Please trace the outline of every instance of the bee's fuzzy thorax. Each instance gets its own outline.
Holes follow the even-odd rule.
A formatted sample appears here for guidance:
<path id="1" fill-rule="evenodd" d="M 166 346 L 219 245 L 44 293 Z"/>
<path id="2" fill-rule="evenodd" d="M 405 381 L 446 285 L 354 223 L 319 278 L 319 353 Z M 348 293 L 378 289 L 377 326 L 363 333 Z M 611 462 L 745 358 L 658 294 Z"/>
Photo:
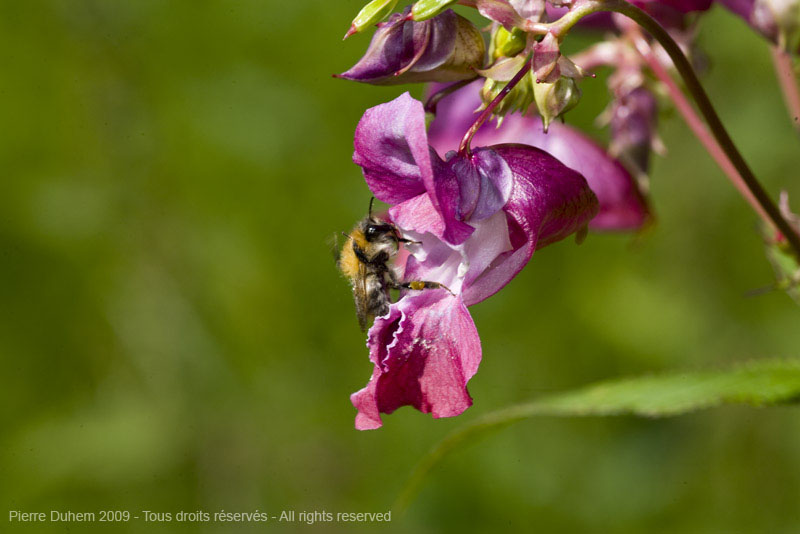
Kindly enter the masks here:
<path id="1" fill-rule="evenodd" d="M 353 245 L 354 240 L 353 240 L 352 235 L 343 248 L 340 255 L 338 265 L 342 273 L 351 280 L 358 275 L 360 261 L 354 252 Z"/>

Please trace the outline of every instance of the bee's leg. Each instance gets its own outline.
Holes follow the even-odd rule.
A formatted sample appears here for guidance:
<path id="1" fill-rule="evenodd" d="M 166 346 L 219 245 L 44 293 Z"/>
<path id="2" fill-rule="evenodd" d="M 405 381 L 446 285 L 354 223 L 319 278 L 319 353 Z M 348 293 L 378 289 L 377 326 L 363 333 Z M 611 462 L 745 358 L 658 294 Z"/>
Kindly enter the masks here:
<path id="1" fill-rule="evenodd" d="M 408 289 L 417 291 L 427 289 L 444 289 L 450 293 L 451 295 L 455 296 L 453 292 L 449 288 L 443 284 L 437 282 L 427 281 L 408 281 L 410 282 L 398 283 L 394 283 L 393 286 L 394 289 Z"/>

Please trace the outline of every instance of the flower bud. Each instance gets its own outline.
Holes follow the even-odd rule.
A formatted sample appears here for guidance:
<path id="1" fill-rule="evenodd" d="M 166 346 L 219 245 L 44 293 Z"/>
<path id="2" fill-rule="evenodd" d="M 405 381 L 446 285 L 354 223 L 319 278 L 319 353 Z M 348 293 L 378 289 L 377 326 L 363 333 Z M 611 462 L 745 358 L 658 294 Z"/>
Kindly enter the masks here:
<path id="1" fill-rule="evenodd" d="M 658 115 L 658 108 L 655 96 L 647 88 L 639 87 L 625 94 L 618 95 L 611 105 L 610 112 L 610 121 L 611 137 L 610 150 L 613 155 L 620 158 L 636 174 L 643 175 L 648 172 L 651 151 L 655 141 Z"/>
<path id="2" fill-rule="evenodd" d="M 545 11 L 545 0 L 509 0 L 509 3 L 522 18 L 535 21 L 540 21 Z"/>
<path id="3" fill-rule="evenodd" d="M 371 26 L 381 21 L 392 12 L 396 5 L 398 0 L 373 0 L 365 5 L 352 22 L 351 27 L 345 35 L 345 39 L 354 34 L 362 31 L 366 28 Z"/>
<path id="4" fill-rule="evenodd" d="M 526 58 L 522 55 L 509 58 L 501 58 L 489 69 L 478 71 L 479 74 L 485 78 L 484 86 L 481 90 L 481 97 L 485 107 L 494 100 L 506 85 L 525 65 Z M 534 83 L 533 75 L 529 71 L 512 89 L 498 105 L 494 110 L 494 115 L 501 118 L 507 114 L 516 111 L 524 114 L 534 101 L 533 87 Z"/>
<path id="5" fill-rule="evenodd" d="M 501 26 L 498 26 L 493 34 L 492 43 L 492 57 L 497 59 L 503 56 L 507 57 L 511 57 L 515 56 L 525 48 L 527 36 L 526 32 L 516 27 L 510 32 Z"/>
<path id="6" fill-rule="evenodd" d="M 474 72 L 483 62 L 485 47 L 481 33 L 471 22 L 449 10 L 429 20 L 418 22 L 407 19 L 411 8 L 407 7 L 403 13 L 396 13 L 376 31 L 365 55 L 349 70 L 335 77 L 379 85 L 388 85 L 421 82 L 440 82 L 457 81 L 474 77 Z"/>
<path id="7" fill-rule="evenodd" d="M 547 33 L 541 41 L 535 44 L 533 58 L 533 68 L 537 82 L 555 83 L 560 77 L 565 77 L 580 79 L 590 75 L 580 67 L 565 56 L 561 54 L 558 39 L 551 33 Z"/>
<path id="8" fill-rule="evenodd" d="M 414 21 L 425 21 L 441 13 L 451 5 L 456 3 L 458 0 L 419 0 L 413 5 L 411 13 Z"/>
<path id="9" fill-rule="evenodd" d="M 576 106 L 581 96 L 581 92 L 577 85 L 575 79 L 563 76 L 553 83 L 534 83 L 533 90 L 536 104 L 542 119 L 544 131 L 547 132 L 549 126 L 552 121 Z"/>

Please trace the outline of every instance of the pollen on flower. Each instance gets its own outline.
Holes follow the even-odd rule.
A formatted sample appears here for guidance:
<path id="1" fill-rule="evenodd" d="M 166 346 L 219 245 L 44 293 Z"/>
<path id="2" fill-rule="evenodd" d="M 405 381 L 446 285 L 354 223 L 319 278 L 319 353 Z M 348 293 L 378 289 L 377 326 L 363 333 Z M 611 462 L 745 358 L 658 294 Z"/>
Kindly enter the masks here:
<path id="1" fill-rule="evenodd" d="M 414 343 L 429 351 L 434 349 L 435 348 L 427 339 L 421 338 L 415 338 Z"/>
<path id="2" fill-rule="evenodd" d="M 457 277 L 460 278 L 464 278 L 469 270 L 469 261 L 465 259 L 465 260 L 460 263 L 457 272 Z"/>

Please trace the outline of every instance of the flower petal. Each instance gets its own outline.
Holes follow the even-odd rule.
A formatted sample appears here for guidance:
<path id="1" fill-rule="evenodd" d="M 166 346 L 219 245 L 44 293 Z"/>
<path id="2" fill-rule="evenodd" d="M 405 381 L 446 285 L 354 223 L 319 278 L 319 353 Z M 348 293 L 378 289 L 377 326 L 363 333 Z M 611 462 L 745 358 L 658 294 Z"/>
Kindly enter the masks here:
<path id="1" fill-rule="evenodd" d="M 357 165 L 361 166 L 369 188 L 378 199 L 386 203 L 395 204 L 418 195 L 426 190 L 426 184 L 433 184 L 433 174 L 431 166 L 431 154 L 425 130 L 424 112 L 420 103 L 414 99 L 406 92 L 395 100 L 366 110 L 356 129 L 354 143 L 355 149 L 353 160 Z"/>
<path id="2" fill-rule="evenodd" d="M 589 228 L 596 231 L 631 231 L 639 229 L 650 219 L 650 210 L 646 200 L 640 192 L 633 177 L 619 161 L 609 156 L 607 152 L 590 138 L 578 130 L 555 121 L 550 126 L 549 133 L 545 134 L 539 124 L 528 128 L 518 134 L 524 142 L 546 151 L 572 169 L 582 174 L 597 197 L 599 204 L 598 215 L 589 223 Z M 510 129 L 509 136 L 522 125 L 517 120 L 503 125 Z"/>
<path id="3" fill-rule="evenodd" d="M 508 221 L 505 212 L 499 211 L 488 218 L 470 223 L 475 226 L 475 231 L 462 245 L 454 246 L 446 243 L 439 239 L 426 222 L 435 219 L 430 215 L 436 213 L 426 196 L 426 193 L 390 209 L 389 214 L 391 219 L 398 227 L 403 229 L 405 237 L 421 244 L 406 246 L 410 253 L 402 267 L 402 279 L 407 280 L 422 280 L 438 282 L 443 284 L 456 294 L 461 293 L 491 266 L 499 256 L 513 249 L 509 237 Z"/>
<path id="4" fill-rule="evenodd" d="M 390 102 L 367 109 L 356 130 L 354 162 L 362 167 L 365 178 L 370 189 L 379 200 L 395 205 L 427 191 L 432 204 L 442 218 L 442 223 L 438 225 L 440 237 L 454 244 L 463 243 L 474 229 L 457 218 L 459 192 L 455 177 L 447 164 L 440 159 L 433 148 L 429 147 L 425 125 L 425 114 L 421 102 L 413 99 L 407 92 Z"/>
<path id="5" fill-rule="evenodd" d="M 535 250 L 562 239 L 584 227 L 597 214 L 597 199 L 582 176 L 542 150 L 525 145 L 505 144 L 490 147 L 508 164 L 514 178 L 511 197 L 503 209 L 508 217 L 510 240 L 514 250 L 503 254 L 463 291 L 463 299 L 468 306 L 484 300 L 504 287 L 527 263 Z"/>
<path id="6" fill-rule="evenodd" d="M 355 423 L 358 430 L 374 429 L 382 426 L 381 413 L 391 413 L 401 406 L 410 405 L 425 413 L 431 413 L 434 418 L 457 416 L 473 403 L 465 386 L 476 372 L 481 359 L 480 340 L 471 317 L 460 298 L 451 296 L 443 290 L 429 290 L 404 296 L 398 303 L 392 304 L 388 316 L 377 318 L 369 333 L 370 358 L 375 366 L 372 377 L 366 387 L 351 396 L 351 401 L 358 412 Z"/>
<path id="7" fill-rule="evenodd" d="M 510 196 L 513 178 L 507 163 L 489 148 L 477 148 L 471 158 L 462 158 L 457 156 L 455 152 L 450 153 L 448 161 L 451 165 L 451 169 L 456 177 L 459 189 L 459 203 L 458 218 L 472 222 L 477 221 L 490 217 L 504 206 Z"/>
<path id="8" fill-rule="evenodd" d="M 501 289 L 523 268 L 535 250 L 563 238 L 585 226 L 597 210 L 597 200 L 583 177 L 541 150 L 525 145 L 499 145 L 491 147 L 491 151 L 504 161 L 511 173 L 512 187 L 508 200 L 500 211 L 488 218 L 469 223 L 475 227 L 474 233 L 463 244 L 456 246 L 442 242 L 436 235 L 437 223 L 433 207 L 425 194 L 389 209 L 390 219 L 404 231 L 405 236 L 422 244 L 407 247 L 411 253 L 406 261 L 402 278 L 406 280 L 429 280 L 444 284 L 457 294 L 461 294 L 467 306 L 480 302 Z M 473 155 L 490 149 L 478 148 Z"/>

